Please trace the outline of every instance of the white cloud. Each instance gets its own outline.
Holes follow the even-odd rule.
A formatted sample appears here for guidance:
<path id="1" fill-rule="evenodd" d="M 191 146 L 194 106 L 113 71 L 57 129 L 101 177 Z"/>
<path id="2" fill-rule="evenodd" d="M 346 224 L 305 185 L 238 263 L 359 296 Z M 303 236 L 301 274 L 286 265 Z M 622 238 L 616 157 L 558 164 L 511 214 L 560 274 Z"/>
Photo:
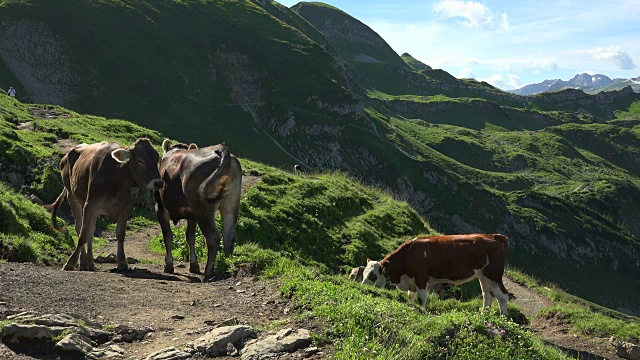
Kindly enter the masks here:
<path id="1" fill-rule="evenodd" d="M 508 17 L 506 13 L 494 13 L 484 5 L 478 2 L 470 1 L 448 0 L 444 0 L 431 7 L 435 13 L 440 14 L 448 18 L 462 18 L 466 20 L 461 22 L 471 28 L 494 29 L 499 26 L 505 30 L 509 29 Z"/>
<path id="2" fill-rule="evenodd" d="M 463 68 L 460 72 L 459 78 L 476 78 L 476 76 L 473 72 L 471 68 Z"/>
<path id="3" fill-rule="evenodd" d="M 534 75 L 539 75 L 543 72 L 539 69 L 537 69 L 532 72 Z"/>
<path id="4" fill-rule="evenodd" d="M 577 54 L 587 54 L 592 55 L 594 59 L 599 60 L 610 61 L 617 65 L 618 68 L 622 70 L 627 70 L 634 69 L 637 67 L 633 60 L 625 50 L 620 46 L 611 46 L 607 47 L 600 47 L 592 49 L 582 50 L 577 50 L 570 53 Z"/>
<path id="5" fill-rule="evenodd" d="M 479 78 L 478 80 L 487 82 L 494 86 L 504 90 L 509 90 L 519 88 L 522 86 L 521 82 L 518 76 L 514 74 L 506 74 L 506 76 L 502 74 L 494 74 L 486 78 Z"/>
<path id="6" fill-rule="evenodd" d="M 501 28 L 507 31 L 509 30 L 509 26 L 508 17 L 507 13 L 502 13 L 501 15 L 500 13 L 501 19 Z"/>

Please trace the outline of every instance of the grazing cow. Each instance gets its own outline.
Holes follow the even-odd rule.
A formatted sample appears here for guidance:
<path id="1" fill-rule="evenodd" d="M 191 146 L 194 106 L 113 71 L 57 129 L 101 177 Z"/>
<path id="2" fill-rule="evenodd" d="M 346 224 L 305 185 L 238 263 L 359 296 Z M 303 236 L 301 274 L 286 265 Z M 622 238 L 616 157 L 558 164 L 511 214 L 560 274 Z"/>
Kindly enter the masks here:
<path id="1" fill-rule="evenodd" d="M 301 169 L 299 164 L 295 164 L 293 167 L 294 172 L 295 174 L 299 174 Z"/>
<path id="2" fill-rule="evenodd" d="M 147 138 L 136 140 L 133 146 L 126 149 L 115 143 L 102 142 L 88 145 L 84 144 L 75 146 L 61 159 L 60 166 L 64 189 L 55 202 L 47 207 L 52 212 L 52 222 L 55 227 L 57 210 L 66 196 L 69 202 L 75 222 L 75 227 L 79 237 L 77 247 L 64 266 L 63 270 L 73 270 L 80 256 L 80 270 L 94 271 L 95 267 L 93 262 L 92 243 L 98 216 L 104 215 L 117 222 L 116 235 L 118 243 L 117 252 L 118 271 L 127 271 L 128 267 L 123 246 L 127 222 L 131 206 L 131 190 L 137 186 L 143 189 L 158 190 L 164 186 L 164 181 L 160 179 L 158 168 L 159 155 Z M 85 243 L 87 248 L 86 254 L 84 247 Z"/>
<path id="3" fill-rule="evenodd" d="M 165 140 L 162 145 L 164 153 L 160 165 L 160 175 L 167 185 L 155 194 L 157 218 L 161 226 L 166 249 L 165 264 L 165 272 L 170 273 L 174 272 L 172 252 L 173 235 L 169 221 L 176 223 L 183 218 L 187 220 L 186 238 L 189 248 L 190 272 L 201 273 L 195 251 L 195 227 L 197 223 L 206 239 L 208 254 L 204 277 L 204 281 L 208 281 L 213 277 L 215 261 L 221 236 L 215 224 L 215 214 L 219 209 L 223 222 L 223 249 L 226 255 L 233 254 L 237 220 L 239 212 L 242 180 L 242 171 L 240 163 L 235 156 L 231 155 L 225 143 L 200 149 L 194 143 L 187 147 L 184 143 L 171 146 L 170 140 Z"/>
<path id="4" fill-rule="evenodd" d="M 374 284 L 378 287 L 383 287 L 388 281 L 402 291 L 408 291 L 411 299 L 415 298 L 416 291 L 421 305 L 426 307 L 427 301 L 428 287 L 440 283 L 462 284 L 475 278 L 479 279 L 483 294 L 483 308 L 491 307 L 494 297 L 498 300 L 501 314 L 507 315 L 507 305 L 508 293 L 503 284 L 502 280 L 508 247 L 508 238 L 499 234 L 469 234 L 416 238 L 405 242 L 379 262 L 368 260 L 363 275 L 363 284 Z"/>

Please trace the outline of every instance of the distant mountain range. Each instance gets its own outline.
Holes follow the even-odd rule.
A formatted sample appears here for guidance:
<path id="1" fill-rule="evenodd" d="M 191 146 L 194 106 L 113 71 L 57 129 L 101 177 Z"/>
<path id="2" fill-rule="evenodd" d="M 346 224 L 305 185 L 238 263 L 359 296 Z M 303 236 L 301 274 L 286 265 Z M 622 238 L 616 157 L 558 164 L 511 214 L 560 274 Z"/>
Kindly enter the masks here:
<path id="1" fill-rule="evenodd" d="M 575 75 L 572 79 L 565 81 L 560 79 L 546 80 L 540 83 L 527 85 L 521 88 L 507 91 L 519 95 L 533 95 L 545 92 L 551 92 L 566 89 L 578 89 L 590 94 L 594 94 L 603 91 L 608 91 L 619 90 L 627 86 L 631 86 L 635 92 L 640 92 L 640 76 L 636 78 L 628 79 L 617 78 L 613 80 L 606 75 L 598 74 L 592 75 L 585 73 Z"/>

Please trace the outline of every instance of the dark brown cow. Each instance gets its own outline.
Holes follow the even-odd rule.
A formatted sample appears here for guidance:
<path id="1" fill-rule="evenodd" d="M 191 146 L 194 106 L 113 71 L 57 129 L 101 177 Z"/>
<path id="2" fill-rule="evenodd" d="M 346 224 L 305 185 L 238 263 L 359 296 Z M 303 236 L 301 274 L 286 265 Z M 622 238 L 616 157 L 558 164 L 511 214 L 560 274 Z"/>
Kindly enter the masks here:
<path id="1" fill-rule="evenodd" d="M 501 314 L 506 315 L 508 295 L 502 281 L 508 248 L 508 238 L 499 234 L 470 234 L 468 235 L 456 235 L 416 238 L 405 242 L 379 262 L 369 260 L 363 274 L 363 283 L 383 287 L 388 281 L 403 291 L 408 291 L 410 298 L 414 298 L 416 291 L 421 305 L 426 307 L 427 301 L 428 287 L 440 283 L 462 284 L 478 277 L 483 292 L 484 308 L 490 307 L 495 296 L 498 300 Z"/>
<path id="2" fill-rule="evenodd" d="M 170 273 L 174 272 L 172 252 L 173 235 L 169 221 L 176 223 L 183 218 L 187 220 L 186 238 L 189 248 L 190 272 L 201 273 L 195 252 L 195 225 L 198 224 L 207 242 L 208 257 L 203 281 L 208 281 L 213 277 L 215 260 L 221 237 L 215 223 L 215 214 L 219 209 L 223 222 L 223 248 L 226 255 L 232 254 L 236 233 L 236 225 L 239 212 L 242 180 L 242 171 L 240 163 L 229 151 L 225 144 L 221 144 L 200 149 L 194 144 L 188 147 L 183 144 L 171 145 L 170 140 L 165 140 L 162 145 L 164 153 L 160 165 L 160 173 L 166 184 L 165 188 L 155 193 L 157 217 L 161 226 L 166 249 L 165 264 L 165 272 Z"/>
<path id="3" fill-rule="evenodd" d="M 143 189 L 157 190 L 163 187 L 164 181 L 160 179 L 158 168 L 159 155 L 148 139 L 138 139 L 133 146 L 126 149 L 115 143 L 103 142 L 89 145 L 85 144 L 78 145 L 72 149 L 61 159 L 60 166 L 64 189 L 55 202 L 48 206 L 52 214 L 52 221 L 55 227 L 57 210 L 66 196 L 69 202 L 75 221 L 75 227 L 79 237 L 77 247 L 64 266 L 63 270 L 73 270 L 80 255 L 80 270 L 95 271 L 92 250 L 92 241 L 98 216 L 104 215 L 117 222 L 116 233 L 118 244 L 117 253 L 118 271 L 127 271 L 128 267 L 123 246 L 127 222 L 131 206 L 131 190 L 137 186 Z M 87 248 L 86 253 L 84 247 L 85 243 Z"/>

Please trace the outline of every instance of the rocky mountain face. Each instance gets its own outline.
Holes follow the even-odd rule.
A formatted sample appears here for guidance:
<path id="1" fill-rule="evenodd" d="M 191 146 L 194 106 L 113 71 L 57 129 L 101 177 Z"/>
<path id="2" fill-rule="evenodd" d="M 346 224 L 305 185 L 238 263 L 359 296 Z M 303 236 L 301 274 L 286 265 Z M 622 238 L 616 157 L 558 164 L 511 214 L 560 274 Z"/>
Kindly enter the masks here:
<path id="1" fill-rule="evenodd" d="M 371 28 L 340 10 L 322 3 L 300 3 L 289 9 L 273 1 L 215 1 L 185 4 L 164 0 L 143 3 L 125 0 L 117 5 L 74 0 L 58 4 L 37 0 L 28 6 L 20 2 L 4 2 L 0 9 L 0 82 L 14 81 L 24 100 L 63 104 L 79 111 L 126 118 L 186 142 L 208 144 L 225 141 L 237 155 L 279 166 L 301 164 L 303 171 L 342 170 L 375 185 L 384 187 L 406 200 L 443 233 L 502 232 L 511 238 L 510 262 L 545 280 L 554 281 L 602 304 L 634 307 L 625 300 L 638 294 L 602 295 L 592 289 L 593 279 L 575 277 L 586 266 L 596 266 L 607 276 L 640 286 L 640 244 L 635 224 L 640 222 L 640 213 L 614 211 L 615 206 L 603 206 L 607 201 L 627 207 L 636 204 L 634 198 L 620 197 L 622 187 L 634 194 L 640 186 L 640 167 L 633 159 L 640 158 L 639 135 L 613 120 L 618 110 L 629 110 L 640 97 L 628 89 L 592 96 L 578 90 L 524 97 L 504 92 L 480 81 L 456 78 L 442 70 L 432 69 L 406 54 L 402 58 Z M 632 118 L 623 124 L 631 128 L 639 123 Z M 598 203 L 604 214 L 591 210 Z"/>

